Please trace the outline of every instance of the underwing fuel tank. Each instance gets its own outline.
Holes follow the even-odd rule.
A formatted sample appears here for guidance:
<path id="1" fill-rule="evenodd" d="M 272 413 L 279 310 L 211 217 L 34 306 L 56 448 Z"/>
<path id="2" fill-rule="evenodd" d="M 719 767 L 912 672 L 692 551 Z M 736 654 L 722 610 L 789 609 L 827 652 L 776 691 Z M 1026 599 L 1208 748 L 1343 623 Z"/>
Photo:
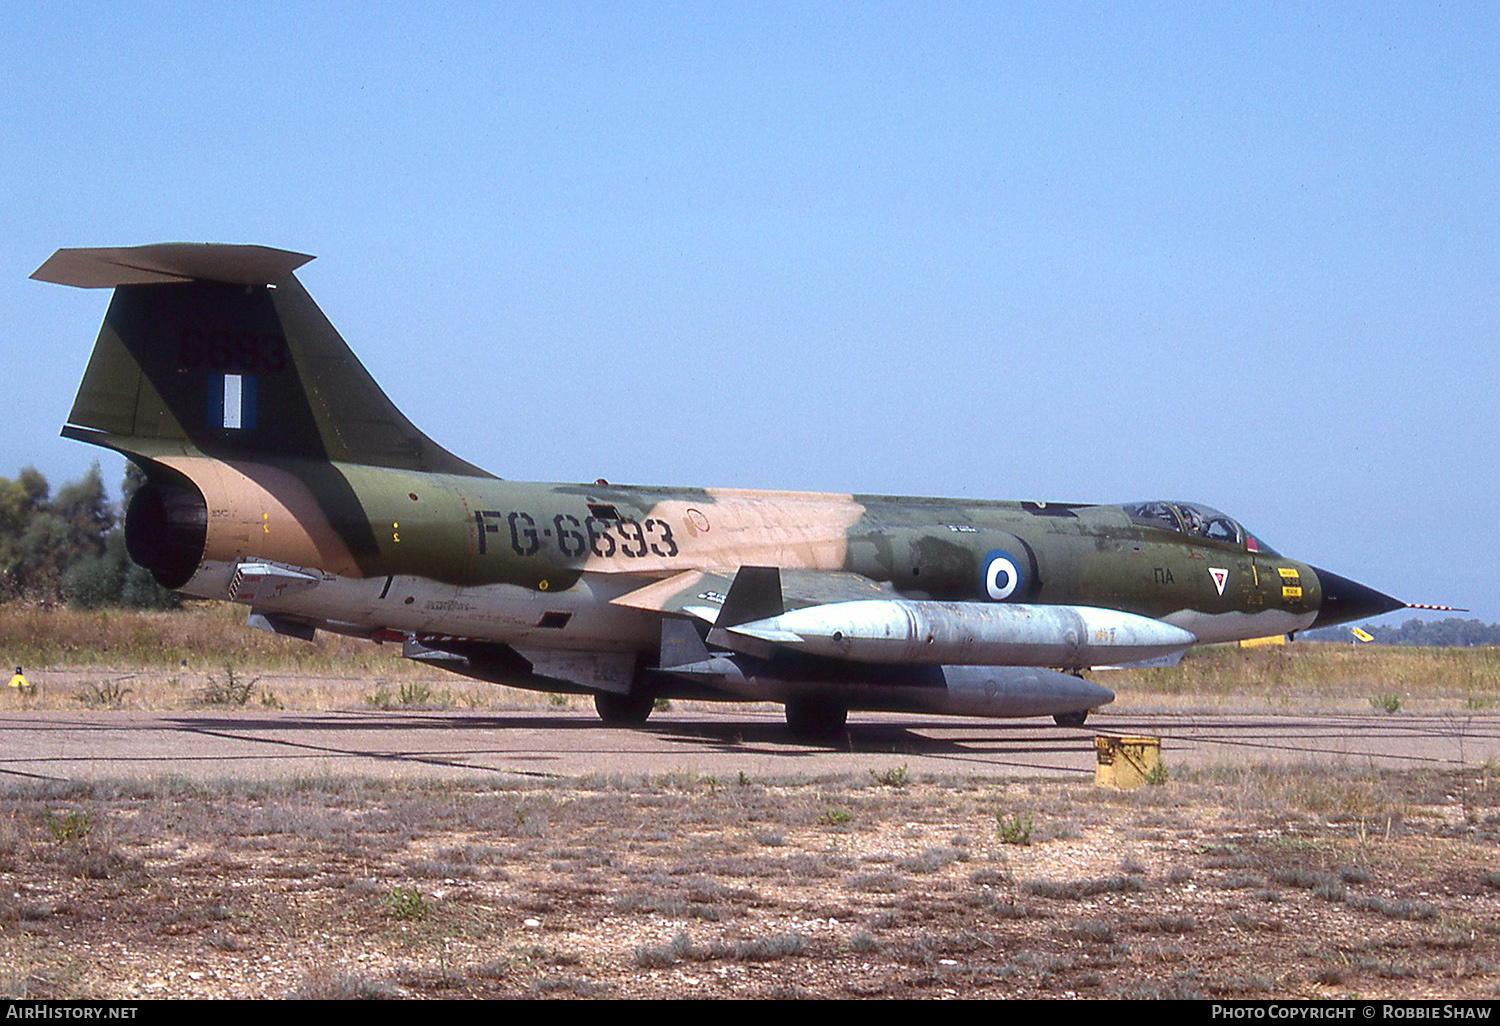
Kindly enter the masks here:
<path id="1" fill-rule="evenodd" d="M 1136 662 L 1173 654 L 1197 643 L 1193 633 L 1160 621 L 1127 612 L 1084 606 L 1013 604 L 874 599 L 815 605 L 723 629 L 728 641 L 737 636 L 830 658 L 866 663 L 913 665 L 1019 666 L 1070 668 Z"/>
<path id="2" fill-rule="evenodd" d="M 1005 717 L 1055 716 L 1083 713 L 1114 701 L 1113 691 L 1073 675 L 1050 669 L 1025 666 L 928 666 L 904 668 L 869 666 L 865 672 L 855 666 L 812 684 L 794 669 L 779 667 L 777 663 L 739 654 L 704 654 L 702 661 L 666 668 L 662 672 L 678 678 L 710 684 L 715 690 L 742 700 L 788 703 L 813 698 L 856 710 L 931 713 L 950 715 Z"/>

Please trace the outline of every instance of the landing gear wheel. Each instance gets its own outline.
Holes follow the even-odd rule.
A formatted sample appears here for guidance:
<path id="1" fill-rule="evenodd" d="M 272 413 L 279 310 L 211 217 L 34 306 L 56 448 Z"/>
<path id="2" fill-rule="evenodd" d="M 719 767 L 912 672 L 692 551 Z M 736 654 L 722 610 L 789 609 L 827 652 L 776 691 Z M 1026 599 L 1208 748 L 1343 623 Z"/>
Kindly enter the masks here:
<path id="1" fill-rule="evenodd" d="M 786 706 L 786 720 L 792 734 L 797 737 L 824 740 L 835 738 L 843 731 L 847 720 L 847 709 L 835 703 L 813 700 L 789 701 Z"/>
<path id="2" fill-rule="evenodd" d="M 594 697 L 594 702 L 598 715 L 606 725 L 635 727 L 645 724 L 654 706 L 654 697 L 647 693 L 633 693 L 625 695 L 608 692 L 599 692 Z"/>
<path id="3" fill-rule="evenodd" d="M 1053 715 L 1054 722 L 1060 727 L 1082 727 L 1087 720 L 1090 710 L 1077 711 L 1079 712 L 1061 713 Z"/>

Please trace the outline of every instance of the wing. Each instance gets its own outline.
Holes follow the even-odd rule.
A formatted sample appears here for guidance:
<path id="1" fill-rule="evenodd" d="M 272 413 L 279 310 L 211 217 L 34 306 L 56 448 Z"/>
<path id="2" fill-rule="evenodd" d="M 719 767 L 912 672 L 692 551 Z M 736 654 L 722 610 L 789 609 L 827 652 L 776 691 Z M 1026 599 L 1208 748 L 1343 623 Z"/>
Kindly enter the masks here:
<path id="1" fill-rule="evenodd" d="M 1189 632 L 1159 620 L 1123 611 L 1085 606 L 990 602 L 949 602 L 906 598 L 861 575 L 845 572 L 798 571 L 749 566 L 733 571 L 690 571 L 620 596 L 615 603 L 672 617 L 694 617 L 711 625 L 705 640 L 712 646 L 766 659 L 778 648 L 845 662 L 892 665 L 996 665 L 1071 668 L 1127 663 L 1179 654 L 1198 640 Z"/>
<path id="2" fill-rule="evenodd" d="M 690 570 L 653 583 L 613 599 L 611 604 L 674 616 L 690 616 L 715 626 L 730 621 L 742 623 L 793 610 L 837 602 L 897 597 L 893 590 L 860 574 L 849 572 L 746 567 L 736 569 Z M 731 592 L 735 593 L 737 606 L 742 600 L 748 604 L 730 608 L 726 617 L 724 608 Z M 773 585 L 778 588 L 780 608 L 775 608 L 770 594 Z M 779 585 L 774 584 L 771 575 L 779 576 Z M 745 614 L 768 610 L 759 616 Z"/>

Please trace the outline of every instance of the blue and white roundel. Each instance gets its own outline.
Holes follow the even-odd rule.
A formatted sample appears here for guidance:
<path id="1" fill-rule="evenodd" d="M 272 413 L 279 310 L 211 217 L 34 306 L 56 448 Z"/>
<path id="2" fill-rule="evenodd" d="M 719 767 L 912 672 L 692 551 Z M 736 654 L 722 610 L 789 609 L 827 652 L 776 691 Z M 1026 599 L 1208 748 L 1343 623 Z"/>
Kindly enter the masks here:
<path id="1" fill-rule="evenodd" d="M 986 594 L 989 599 L 1001 601 L 1007 600 L 1021 592 L 1024 581 L 1024 573 L 1018 560 L 1006 551 L 997 549 L 988 553 L 983 563 L 983 581 Z"/>

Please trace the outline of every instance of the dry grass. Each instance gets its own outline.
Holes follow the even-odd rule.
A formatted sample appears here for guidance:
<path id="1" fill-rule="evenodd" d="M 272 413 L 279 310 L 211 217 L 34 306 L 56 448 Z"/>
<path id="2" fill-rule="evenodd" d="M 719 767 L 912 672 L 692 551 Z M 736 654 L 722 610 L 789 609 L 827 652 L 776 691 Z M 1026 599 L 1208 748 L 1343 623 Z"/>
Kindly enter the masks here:
<path id="1" fill-rule="evenodd" d="M 1128 795 L 1073 783 L 912 779 L 899 789 L 864 780 L 718 782 L 689 775 L 479 788 L 334 779 L 277 784 L 111 783 L 17 786 L 0 795 L 0 986 L 11 997 L 237 996 L 242 997 L 792 996 L 1495 997 L 1500 979 L 1500 879 L 1490 867 L 1500 836 L 1500 788 L 1481 772 L 1418 774 L 1340 773 L 1333 789 L 1325 768 L 1280 767 L 1192 774 Z M 996 833 L 996 809 L 1024 809 L 1037 820 L 1033 845 L 1006 845 Z M 827 808 L 846 809 L 847 821 L 826 822 Z"/>
<path id="2" fill-rule="evenodd" d="M 1127 702 L 1139 704 L 1190 704 L 1264 709 L 1309 705 L 1368 710 L 1372 696 L 1397 696 L 1404 710 L 1427 711 L 1437 708 L 1488 709 L 1500 702 L 1500 648 L 1410 648 L 1390 646 L 1300 643 L 1284 646 L 1248 649 L 1225 645 L 1194 649 L 1174 668 L 1103 671 L 1094 675 Z"/>
<path id="3" fill-rule="evenodd" d="M 170 710 L 222 705 L 309 710 L 364 708 L 572 709 L 587 706 L 585 700 L 540 695 L 468 680 L 400 657 L 400 645 L 381 645 L 320 631 L 312 643 L 281 637 L 245 627 L 245 608 L 227 603 L 199 602 L 179 611 L 80 611 L 8 604 L 0 607 L 0 661 L 8 667 L 22 665 L 40 694 L 14 702 L 21 708 Z"/>
<path id="4" fill-rule="evenodd" d="M 9 666 L 20 664 L 27 667 L 80 666 L 175 668 L 185 663 L 191 668 L 220 667 L 227 661 L 254 670 L 293 670 L 316 673 L 371 671 L 387 668 L 393 661 L 391 647 L 322 632 L 311 643 L 300 642 L 245 627 L 246 608 L 229 603 L 195 602 L 178 611 L 99 610 L 89 611 L 10 604 L 0 606 L 0 650 Z"/>
<path id="5" fill-rule="evenodd" d="M 176 612 L 46 610 L 17 604 L 0 606 L 0 663 L 39 672 L 45 690 L 36 707 L 187 708 L 212 676 L 223 680 L 226 668 L 263 681 L 247 702 L 301 709 L 396 705 L 427 688 L 426 707 L 539 708 L 547 699 L 475 683 L 402 659 L 398 648 L 320 632 L 311 644 L 246 628 L 244 608 L 228 603 L 196 602 Z M 1199 708 L 1248 711 L 1285 709 L 1367 711 L 1373 698 L 1396 699 L 1404 712 L 1479 711 L 1500 707 L 1500 648 L 1430 649 L 1307 643 L 1247 650 L 1218 645 L 1192 651 L 1176 669 L 1101 671 L 1095 677 L 1118 692 L 1114 711 Z M 578 700 L 558 699 L 567 708 Z"/>
<path id="6" fill-rule="evenodd" d="M 255 671 L 232 664 L 198 670 L 182 668 L 125 670 L 117 667 L 65 667 L 26 673 L 39 690 L 33 697 L 12 696 L 2 704 L 9 710 L 118 710 L 163 711 L 220 708 L 301 711 L 359 710 L 517 710 L 562 713 L 592 711 L 591 701 L 585 697 L 548 695 L 466 679 L 418 664 L 410 664 L 388 653 L 389 664 L 368 676 L 346 673 L 335 675 L 288 671 Z"/>

